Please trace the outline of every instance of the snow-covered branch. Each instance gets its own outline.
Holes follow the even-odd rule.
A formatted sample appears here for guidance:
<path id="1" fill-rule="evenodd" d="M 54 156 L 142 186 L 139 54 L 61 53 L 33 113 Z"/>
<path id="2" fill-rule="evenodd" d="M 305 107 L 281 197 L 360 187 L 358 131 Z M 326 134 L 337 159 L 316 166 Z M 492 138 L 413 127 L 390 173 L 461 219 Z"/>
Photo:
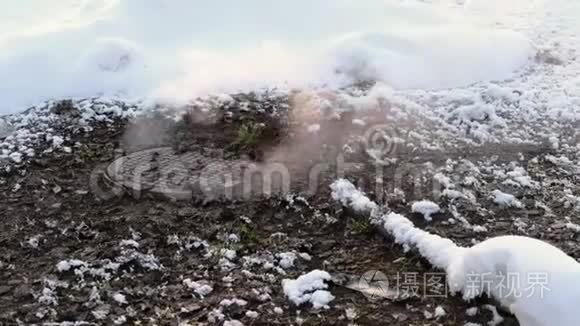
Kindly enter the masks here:
<path id="1" fill-rule="evenodd" d="M 580 315 L 575 307 L 580 300 L 580 264 L 561 250 L 543 241 L 531 238 L 518 236 L 504 236 L 491 238 L 469 248 L 460 247 L 450 240 L 417 228 L 410 220 L 399 214 L 390 213 L 383 216 L 381 226 L 393 237 L 395 242 L 402 245 L 406 250 L 415 249 L 436 268 L 445 270 L 451 293 L 462 292 L 464 299 L 469 300 L 484 294 L 496 299 L 502 306 L 514 314 L 522 326 L 540 326 L 561 325 L 572 326 L 580 324 Z M 342 179 L 333 184 L 333 198 L 340 201 L 343 205 L 355 205 L 354 209 L 361 212 L 364 207 L 374 207 L 372 201 L 346 180 Z"/>

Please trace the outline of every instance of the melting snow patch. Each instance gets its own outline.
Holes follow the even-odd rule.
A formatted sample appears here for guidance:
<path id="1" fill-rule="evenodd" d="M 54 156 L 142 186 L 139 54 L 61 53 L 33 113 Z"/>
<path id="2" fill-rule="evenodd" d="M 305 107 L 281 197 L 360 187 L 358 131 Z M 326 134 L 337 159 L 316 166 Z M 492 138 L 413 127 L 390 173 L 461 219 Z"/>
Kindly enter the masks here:
<path id="1" fill-rule="evenodd" d="M 212 323 L 216 323 L 224 319 L 225 317 L 225 316 L 222 311 L 222 308 L 220 307 L 209 312 L 207 317 L 208 321 Z"/>
<path id="2" fill-rule="evenodd" d="M 249 318 L 254 319 L 255 319 L 259 317 L 259 313 L 255 311 L 249 310 L 244 314 Z"/>
<path id="3" fill-rule="evenodd" d="M 236 305 L 240 307 L 245 306 L 246 306 L 248 302 L 242 299 L 232 298 L 234 299 L 224 299 L 219 303 L 221 307 L 222 306 L 228 307 L 232 305 Z"/>
<path id="4" fill-rule="evenodd" d="M 492 195 L 493 201 L 498 205 L 502 207 L 509 207 L 522 208 L 525 206 L 518 200 L 517 200 L 515 196 L 507 193 L 505 193 L 499 190 L 494 190 L 491 195 Z"/>
<path id="5" fill-rule="evenodd" d="M 327 289 L 328 285 L 324 282 L 330 280 L 331 278 L 330 274 L 324 271 L 318 270 L 314 270 L 301 276 L 294 280 L 290 279 L 283 279 L 282 284 L 284 293 L 288 299 L 298 306 L 306 302 L 310 302 L 315 309 L 323 308 L 328 309 L 328 305 L 334 298 L 330 292 L 322 289 Z"/>
<path id="6" fill-rule="evenodd" d="M 282 315 L 284 311 L 283 310 L 283 309 L 279 307 L 275 307 L 273 311 L 277 314 L 280 315 Z"/>
<path id="7" fill-rule="evenodd" d="M 294 262 L 297 258 L 296 254 L 292 252 L 288 252 L 284 253 L 280 253 L 276 256 L 280 259 L 279 264 L 282 268 L 286 269 L 290 268 L 294 266 Z"/>
<path id="8" fill-rule="evenodd" d="M 561 155 L 563 156 L 558 157 L 551 155 L 546 155 L 545 159 L 555 165 L 560 166 L 569 166 L 573 164 L 573 162 L 565 156 Z"/>
<path id="9" fill-rule="evenodd" d="M 77 267 L 86 267 L 87 263 L 83 261 L 75 259 L 70 259 L 72 260 L 65 260 L 61 261 L 56 265 L 57 271 L 61 272 L 65 272 L 68 271 Z"/>
<path id="10" fill-rule="evenodd" d="M 346 206 L 351 208 L 360 213 L 365 213 L 371 211 L 377 207 L 376 203 L 372 202 L 366 195 L 359 190 L 349 181 L 345 179 L 339 179 L 330 186 L 332 191 L 332 198 Z"/>
<path id="11" fill-rule="evenodd" d="M 54 290 L 48 287 L 44 287 L 41 294 L 38 298 L 39 303 L 47 306 L 50 305 L 56 306 L 58 304 L 58 300 L 56 296 L 56 294 Z"/>
<path id="12" fill-rule="evenodd" d="M 432 221 L 432 219 L 431 215 L 439 212 L 440 211 L 440 207 L 436 203 L 426 200 L 422 200 L 424 201 L 415 202 L 412 206 L 412 212 L 417 213 L 421 213 L 424 217 L 426 221 Z"/>
<path id="13" fill-rule="evenodd" d="M 203 281 L 198 282 L 194 281 L 188 278 L 183 280 L 183 284 L 187 286 L 188 288 L 193 289 L 195 293 L 199 295 L 202 299 L 207 295 L 213 291 L 213 289 L 210 285 L 206 284 L 205 285 Z"/>
<path id="14" fill-rule="evenodd" d="M 36 249 L 39 247 L 40 241 L 40 235 L 36 235 L 36 236 L 29 238 L 26 242 L 31 248 Z"/>
<path id="15" fill-rule="evenodd" d="M 467 309 L 466 308 L 466 313 L 467 315 L 472 317 L 476 315 L 478 313 L 479 309 L 476 307 L 472 307 Z"/>
<path id="16" fill-rule="evenodd" d="M 434 317 L 437 319 L 444 317 L 446 315 L 446 311 L 440 306 L 437 306 L 434 313 Z"/>
<path id="17" fill-rule="evenodd" d="M 110 312 L 111 311 L 107 308 L 105 307 L 101 307 L 91 312 L 94 317 L 98 320 L 102 320 L 106 318 Z"/>
<path id="18" fill-rule="evenodd" d="M 117 303 L 122 305 L 124 304 L 128 304 L 127 300 L 125 295 L 121 293 L 115 293 L 113 296 L 113 298 Z"/>
<path id="19" fill-rule="evenodd" d="M 139 243 L 137 241 L 133 240 L 123 240 L 120 242 L 120 246 L 123 247 L 130 247 L 137 248 L 139 247 Z"/>
<path id="20" fill-rule="evenodd" d="M 227 249 L 222 249 L 220 253 L 221 253 L 221 255 L 231 261 L 232 260 L 236 258 L 236 252 L 235 250 Z"/>
<path id="21" fill-rule="evenodd" d="M 351 321 L 355 320 L 358 316 L 358 314 L 355 308 L 350 307 L 345 309 L 345 315 L 347 319 Z"/>

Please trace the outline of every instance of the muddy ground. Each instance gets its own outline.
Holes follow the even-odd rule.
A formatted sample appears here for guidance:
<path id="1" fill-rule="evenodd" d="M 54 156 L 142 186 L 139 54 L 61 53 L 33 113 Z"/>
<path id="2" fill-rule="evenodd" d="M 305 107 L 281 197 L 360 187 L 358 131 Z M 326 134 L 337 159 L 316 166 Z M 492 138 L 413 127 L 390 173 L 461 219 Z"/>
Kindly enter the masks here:
<path id="1" fill-rule="evenodd" d="M 485 325 L 492 320 L 492 313 L 483 308 L 475 316 L 467 316 L 466 309 L 490 303 L 485 299 L 468 303 L 453 295 L 421 295 L 396 301 L 366 296 L 337 284 L 331 284 L 330 291 L 336 297 L 327 309 L 314 310 L 307 304 L 297 308 L 284 297 L 280 280 L 298 276 L 315 269 L 323 269 L 336 276 L 361 277 L 365 272 L 377 270 L 391 277 L 419 273 L 413 285 L 423 292 L 425 275 L 441 272 L 433 269 L 414 252 L 407 253 L 368 224 L 364 218 L 342 208 L 331 199 L 329 185 L 338 175 L 331 168 L 320 177 L 316 194 L 307 193 L 305 185 L 308 167 L 326 161 L 333 167 L 331 158 L 342 152 L 345 144 L 356 145 L 356 136 L 365 133 L 351 126 L 352 116 L 323 123 L 316 136 L 297 125 L 286 112 L 274 114 L 267 102 L 261 111 L 228 109 L 229 114 L 218 114 L 210 119 L 190 114 L 179 123 L 169 122 L 162 128 L 164 136 L 136 144 L 126 141 L 135 132 L 134 121 L 116 119 L 111 123 L 94 123 L 94 130 L 87 132 L 65 130 L 68 144 L 80 144 L 70 153 L 48 153 L 34 159 L 30 164 L 3 174 L 0 186 L 0 248 L 0 323 L 84 322 L 98 324 L 219 324 L 236 319 L 247 325 L 348 325 L 463 325 L 468 322 Z M 219 148 L 223 159 L 243 158 L 260 162 L 277 159 L 285 160 L 293 172 L 292 194 L 275 195 L 269 198 L 255 197 L 248 201 L 220 199 L 175 201 L 146 193 L 116 192 L 107 197 L 97 195 L 93 188 L 104 166 L 119 155 L 119 148 L 128 152 L 152 146 L 173 146 L 177 152 L 205 148 Z M 580 257 L 575 233 L 554 223 L 542 210 L 503 210 L 482 198 L 482 208 L 457 205 L 472 224 L 486 225 L 488 232 L 480 233 L 467 229 L 460 223 L 446 223 L 453 215 L 446 209 L 429 224 L 410 212 L 409 203 L 418 198 L 417 187 L 431 188 L 432 180 L 425 180 L 425 185 L 393 180 L 393 170 L 405 162 L 443 164 L 448 157 L 487 160 L 498 154 L 495 163 L 510 162 L 519 151 L 528 159 L 550 152 L 544 147 L 514 148 L 491 147 L 445 155 L 435 152 L 409 152 L 403 147 L 388 154 L 399 159 L 397 164 L 381 167 L 384 175 L 381 194 L 376 191 L 376 166 L 364 152 L 356 149 L 346 154 L 346 159 L 359 165 L 344 171 L 345 176 L 360 185 L 373 198 L 386 201 L 393 210 L 408 215 L 420 226 L 465 245 L 491 236 L 507 234 L 525 234 L 551 241 L 576 258 Z M 205 281 L 214 289 L 202 299 L 183 283 L 186 278 Z M 240 128 L 249 124 L 263 124 L 255 141 L 238 141 Z M 282 269 L 276 253 L 300 253 L 291 267 Z M 82 260 L 86 265 L 58 271 L 57 264 L 72 259 Z M 272 262 L 274 269 L 248 263 L 244 256 Z M 537 169 L 548 176 L 559 173 L 541 160 Z M 550 197 L 539 192 L 518 195 L 524 201 Z M 404 200 L 388 191 L 396 181 L 405 194 Z M 511 315 L 500 311 L 505 320 L 503 325 L 519 325 Z M 246 304 L 219 305 L 223 299 L 243 299 Z M 236 257 L 223 258 L 220 249 L 235 249 Z M 437 319 L 430 316 L 439 305 L 447 314 Z M 517 219 L 527 221 L 527 228 L 513 222 Z M 258 312 L 255 318 L 246 315 L 247 310 Z M 114 299 L 121 292 L 127 301 Z M 111 262 L 119 263 L 116 268 L 105 267 Z M 233 242 L 229 234 L 235 234 L 239 239 Z M 286 155 L 276 155 L 282 147 Z M 307 143 L 302 141 L 309 138 L 318 139 Z M 100 185 L 106 194 L 108 185 Z M 477 193 L 478 199 L 487 195 Z"/>

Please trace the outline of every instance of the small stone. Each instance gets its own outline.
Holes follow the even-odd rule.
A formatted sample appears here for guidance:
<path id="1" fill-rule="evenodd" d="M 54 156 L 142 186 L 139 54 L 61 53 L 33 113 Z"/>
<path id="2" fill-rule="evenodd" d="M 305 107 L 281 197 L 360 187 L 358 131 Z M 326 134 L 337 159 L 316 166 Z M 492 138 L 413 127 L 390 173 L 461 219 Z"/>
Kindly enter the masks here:
<path id="1" fill-rule="evenodd" d="M 186 217 L 191 216 L 194 214 L 194 210 L 191 208 L 188 207 L 184 208 L 180 208 L 177 212 L 177 216 L 182 217 Z"/>
<path id="2" fill-rule="evenodd" d="M 0 286 L 0 295 L 3 295 L 11 291 L 12 289 L 12 287 L 10 286 Z"/>

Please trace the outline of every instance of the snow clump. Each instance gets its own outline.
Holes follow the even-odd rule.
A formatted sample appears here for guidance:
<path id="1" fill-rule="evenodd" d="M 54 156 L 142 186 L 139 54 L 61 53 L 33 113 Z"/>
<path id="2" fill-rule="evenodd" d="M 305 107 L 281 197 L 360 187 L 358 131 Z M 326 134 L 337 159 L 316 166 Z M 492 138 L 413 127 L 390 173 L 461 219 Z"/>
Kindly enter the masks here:
<path id="1" fill-rule="evenodd" d="M 440 210 L 440 206 L 435 203 L 431 201 L 426 200 L 422 200 L 422 201 L 415 202 L 412 206 L 412 212 L 416 213 L 420 213 L 424 216 L 425 220 L 429 222 L 433 220 L 432 219 L 431 215 L 439 212 Z"/>
<path id="2" fill-rule="evenodd" d="M 312 304 L 314 309 L 329 308 L 328 304 L 334 299 L 334 296 L 327 290 L 328 286 L 325 282 L 331 279 L 330 273 L 321 270 L 314 270 L 301 276 L 294 280 L 290 279 L 284 279 L 282 282 L 283 290 L 286 297 L 296 305 L 298 306 L 309 301 Z"/>

